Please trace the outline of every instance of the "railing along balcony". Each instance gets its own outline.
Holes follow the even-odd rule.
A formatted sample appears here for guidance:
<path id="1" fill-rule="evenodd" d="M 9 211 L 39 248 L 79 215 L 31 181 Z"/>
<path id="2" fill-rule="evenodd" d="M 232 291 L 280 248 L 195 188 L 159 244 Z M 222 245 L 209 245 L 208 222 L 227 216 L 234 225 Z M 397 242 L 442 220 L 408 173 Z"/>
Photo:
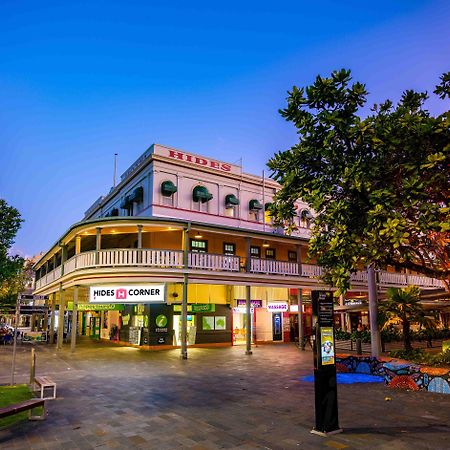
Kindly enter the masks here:
<path id="1" fill-rule="evenodd" d="M 428 287 L 443 288 L 443 284 L 442 280 L 432 278 L 420 275 L 416 275 L 396 273 L 391 272 L 379 271 L 378 274 L 378 279 L 379 283 L 383 285 L 402 286 L 414 285 L 420 287 Z"/>
<path id="2" fill-rule="evenodd" d="M 368 281 L 368 276 L 367 271 L 359 271 L 350 275 L 351 282 L 367 283 Z"/>
<path id="3" fill-rule="evenodd" d="M 388 285 L 405 286 L 407 285 L 407 281 L 406 276 L 405 274 L 388 272 L 383 271 L 379 271 L 378 274 L 378 280 L 380 284 Z"/>
<path id="4" fill-rule="evenodd" d="M 442 280 L 427 277 L 419 275 L 414 275 L 408 274 L 406 275 L 408 284 L 413 285 L 415 285 L 421 287 L 428 287 L 443 288 L 444 284 Z"/>
<path id="5" fill-rule="evenodd" d="M 231 271 L 238 272 L 240 269 L 240 258 L 237 256 L 232 256 L 217 254 L 203 253 L 189 252 L 188 257 L 188 267 L 192 269 L 216 270 L 221 271 Z"/>
<path id="6" fill-rule="evenodd" d="M 55 280 L 61 277 L 61 266 L 58 266 L 58 267 L 48 273 L 36 281 L 36 288 L 38 288 L 45 285 L 50 283 Z"/>
<path id="7" fill-rule="evenodd" d="M 284 275 L 299 275 L 299 267 L 298 263 L 291 262 L 287 261 L 280 261 L 268 259 L 251 258 L 250 268 L 250 272 L 255 273 L 262 273 Z"/>
<path id="8" fill-rule="evenodd" d="M 99 253 L 99 263 L 96 265 L 105 266 L 138 266 L 161 267 L 182 267 L 183 263 L 183 255 L 182 251 L 166 250 L 140 249 L 119 249 L 115 250 L 101 250 Z"/>
<path id="9" fill-rule="evenodd" d="M 301 267 L 301 276 L 306 277 L 317 277 L 321 276 L 323 272 L 321 267 L 316 265 L 306 264 L 302 264 Z"/>
<path id="10" fill-rule="evenodd" d="M 151 267 L 183 269 L 183 252 L 176 250 L 138 249 L 105 249 L 98 252 L 94 251 L 83 252 L 72 257 L 64 263 L 64 276 L 76 270 L 97 267 Z M 311 278 L 321 277 L 323 271 L 321 267 L 313 264 L 299 264 L 295 262 L 255 258 L 250 259 L 250 273 Z M 188 269 L 200 270 L 240 272 L 241 268 L 241 257 L 218 254 L 188 252 Z M 423 288 L 443 288 L 442 280 L 433 279 L 425 276 L 379 271 L 377 273 L 379 287 L 401 287 L 413 284 Z M 62 274 L 62 267 L 59 266 L 36 281 L 36 289 L 40 288 L 60 278 Z M 351 283 L 367 285 L 368 278 L 366 271 L 360 271 L 351 275 Z"/>
<path id="11" fill-rule="evenodd" d="M 66 274 L 78 269 L 82 269 L 92 267 L 106 267 L 129 266 L 167 267 L 180 268 L 183 264 L 183 254 L 181 251 L 169 250 L 131 249 L 112 249 L 108 250 L 99 250 L 97 259 L 97 251 L 86 252 L 75 255 L 64 264 L 64 273 Z"/>

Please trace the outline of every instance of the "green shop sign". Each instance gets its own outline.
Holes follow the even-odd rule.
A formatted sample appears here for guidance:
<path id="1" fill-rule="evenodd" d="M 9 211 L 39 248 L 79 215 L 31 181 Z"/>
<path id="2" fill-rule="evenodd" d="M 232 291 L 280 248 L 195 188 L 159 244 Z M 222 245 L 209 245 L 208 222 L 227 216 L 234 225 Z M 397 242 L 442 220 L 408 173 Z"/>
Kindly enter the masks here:
<path id="1" fill-rule="evenodd" d="M 79 303 L 77 306 L 77 310 L 80 311 L 103 311 L 110 310 L 123 311 L 124 309 L 124 305 L 122 304 L 101 304 L 83 303 Z M 73 302 L 68 302 L 68 304 L 67 308 L 69 311 L 73 311 Z"/>
<path id="2" fill-rule="evenodd" d="M 167 326 L 168 321 L 167 317 L 163 314 L 161 314 L 156 317 L 155 323 L 158 328 L 163 328 Z"/>
<path id="3" fill-rule="evenodd" d="M 215 312 L 215 304 L 188 304 L 187 307 L 188 312 L 196 313 L 207 312 Z M 173 304 L 174 312 L 181 312 L 182 306 L 183 305 L 177 304 Z"/>

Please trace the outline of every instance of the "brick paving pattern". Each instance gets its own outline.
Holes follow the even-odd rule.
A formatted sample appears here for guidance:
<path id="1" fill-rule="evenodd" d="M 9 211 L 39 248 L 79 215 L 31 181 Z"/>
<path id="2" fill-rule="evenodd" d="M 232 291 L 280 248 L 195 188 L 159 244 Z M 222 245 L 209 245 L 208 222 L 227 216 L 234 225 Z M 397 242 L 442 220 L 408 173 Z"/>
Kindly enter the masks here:
<path id="1" fill-rule="evenodd" d="M 82 342 L 72 356 L 67 347 L 58 353 L 53 346 L 37 347 L 37 375 L 50 375 L 57 383 L 57 399 L 48 401 L 48 418 L 42 422 L 24 422 L 10 428 L 0 429 L 0 449 L 191 449 L 195 450 L 212 449 L 428 449 L 450 449 L 450 396 L 421 392 L 410 392 L 388 389 L 382 384 L 364 384 L 340 385 L 338 390 L 340 422 L 345 433 L 324 438 L 310 434 L 314 421 L 314 384 L 299 381 L 299 377 L 312 373 L 312 354 L 310 350 L 303 352 L 289 344 L 258 346 L 252 356 L 246 356 L 242 347 L 210 349 L 189 349 L 189 360 L 180 360 L 178 350 L 151 352 L 99 343 Z M 24 346 L 18 348 L 17 367 L 17 382 L 27 382 L 30 349 Z M 3 346 L 0 350 L 0 384 L 9 383 L 11 349 Z"/>

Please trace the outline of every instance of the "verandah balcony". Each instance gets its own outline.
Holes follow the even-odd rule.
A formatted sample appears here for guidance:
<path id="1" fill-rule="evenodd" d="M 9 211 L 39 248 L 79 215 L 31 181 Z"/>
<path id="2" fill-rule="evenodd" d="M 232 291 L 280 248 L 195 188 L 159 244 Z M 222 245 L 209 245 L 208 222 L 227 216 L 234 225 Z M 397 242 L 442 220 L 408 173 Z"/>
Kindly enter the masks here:
<path id="1" fill-rule="evenodd" d="M 137 249 L 107 249 L 98 251 L 89 251 L 76 254 L 63 264 L 64 276 L 76 270 L 98 267 L 145 267 L 183 269 L 183 252 L 179 250 Z M 309 264 L 299 264 L 295 262 L 255 258 L 250 259 L 249 273 L 282 276 L 297 276 L 311 278 L 317 278 L 323 273 L 320 266 Z M 196 270 L 239 272 L 245 269 L 244 259 L 237 256 L 219 254 L 188 252 L 188 268 Z M 378 283 L 384 287 L 393 286 L 406 286 L 411 283 L 420 287 L 431 288 L 442 288 L 442 281 L 422 276 L 378 271 Z M 62 267 L 59 266 L 36 281 L 36 289 L 40 288 L 59 279 L 62 275 Z M 351 275 L 352 283 L 367 284 L 367 272 L 361 271 Z"/>

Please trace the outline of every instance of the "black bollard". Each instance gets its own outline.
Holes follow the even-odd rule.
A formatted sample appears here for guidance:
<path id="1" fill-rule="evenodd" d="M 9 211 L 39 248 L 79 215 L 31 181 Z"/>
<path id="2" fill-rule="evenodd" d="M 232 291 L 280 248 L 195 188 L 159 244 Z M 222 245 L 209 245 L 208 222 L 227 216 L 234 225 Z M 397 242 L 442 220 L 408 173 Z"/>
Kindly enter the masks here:
<path id="1" fill-rule="evenodd" d="M 356 341 L 356 351 L 357 355 L 362 355 L 362 343 L 361 338 L 357 338 Z"/>

